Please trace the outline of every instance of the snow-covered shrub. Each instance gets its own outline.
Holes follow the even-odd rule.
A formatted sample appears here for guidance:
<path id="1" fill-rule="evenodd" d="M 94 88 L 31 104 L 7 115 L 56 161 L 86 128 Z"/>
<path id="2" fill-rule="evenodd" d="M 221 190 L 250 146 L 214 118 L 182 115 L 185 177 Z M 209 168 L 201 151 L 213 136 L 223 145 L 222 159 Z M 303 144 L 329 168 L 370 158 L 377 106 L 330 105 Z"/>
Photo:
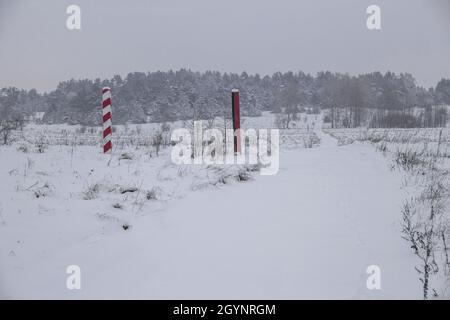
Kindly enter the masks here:
<path id="1" fill-rule="evenodd" d="M 411 171 L 417 166 L 423 163 L 420 157 L 420 155 L 417 151 L 407 148 L 409 149 L 404 150 L 400 150 L 398 149 L 395 154 L 395 163 L 403 169 L 407 171 Z"/>
<path id="2" fill-rule="evenodd" d="M 48 147 L 48 142 L 42 133 L 36 140 L 35 143 L 36 152 L 40 153 L 44 153 Z"/>
<path id="3" fill-rule="evenodd" d="M 158 199 L 158 195 L 159 191 L 158 188 L 154 187 L 152 189 L 147 191 L 146 194 L 146 199 L 149 200 L 156 200 Z"/>
<path id="4" fill-rule="evenodd" d="M 384 153 L 388 151 L 388 148 L 386 142 L 383 141 L 383 142 L 376 144 L 376 149 L 379 151 Z"/>
<path id="5" fill-rule="evenodd" d="M 114 205 L 113 203 L 113 208 L 119 209 L 123 209 L 123 206 L 119 203 L 115 203 Z"/>
<path id="6" fill-rule="evenodd" d="M 320 140 L 314 132 L 303 137 L 303 144 L 304 148 L 311 148 L 316 145 L 320 144 Z"/>
<path id="7" fill-rule="evenodd" d="M 402 212 L 403 218 L 403 238 L 408 241 L 415 254 L 419 259 L 420 263 L 416 268 L 422 285 L 424 299 L 428 299 L 432 290 L 434 298 L 438 296 L 438 292 L 433 288 L 432 277 L 440 272 L 448 279 L 450 274 L 449 249 L 450 222 L 448 218 L 450 193 L 448 177 L 450 173 L 447 169 L 438 167 L 441 159 L 442 130 L 439 135 L 437 147 L 433 153 L 428 150 L 426 141 L 421 152 L 414 151 L 409 148 L 402 152 L 397 151 L 396 160 L 410 173 L 412 168 L 421 165 L 421 175 L 415 179 L 416 183 L 415 188 L 419 187 L 420 193 L 405 202 Z"/>
<path id="8" fill-rule="evenodd" d="M 344 137 L 338 137 L 338 141 L 337 145 L 339 146 L 343 146 L 348 145 L 354 143 L 354 140 L 352 138 Z"/>
<path id="9" fill-rule="evenodd" d="M 133 158 L 133 154 L 129 153 L 122 153 L 119 158 L 119 160 L 132 160 Z"/>
<path id="10" fill-rule="evenodd" d="M 119 190 L 120 193 L 122 194 L 129 193 L 133 193 L 139 190 L 138 189 L 137 187 L 121 187 Z"/>
<path id="11" fill-rule="evenodd" d="M 98 194 L 99 194 L 100 188 L 99 184 L 95 183 L 94 184 L 90 184 L 84 192 L 83 190 L 83 199 L 86 200 L 91 200 L 97 198 Z"/>
<path id="12" fill-rule="evenodd" d="M 419 274 L 422 285 L 424 299 L 428 299 L 430 291 L 432 289 L 436 297 L 437 293 L 431 286 L 431 277 L 439 272 L 439 260 L 440 252 L 444 253 L 444 270 L 450 267 L 448 259 L 448 235 L 450 227 L 446 221 L 445 213 L 447 212 L 448 191 L 443 182 L 442 176 L 438 173 L 433 173 L 422 192 L 416 197 L 405 202 L 402 212 L 403 218 L 403 238 L 408 241 L 415 254 L 420 259 L 420 265 L 415 269 Z"/>
<path id="13" fill-rule="evenodd" d="M 188 175 L 189 173 L 189 167 L 187 166 L 181 166 L 178 168 L 177 175 L 178 177 L 182 178 Z"/>
<path id="14" fill-rule="evenodd" d="M 24 143 L 21 143 L 17 148 L 17 150 L 24 153 L 28 153 L 29 152 L 29 148 L 28 144 Z"/>
<path id="15" fill-rule="evenodd" d="M 36 188 L 33 192 L 34 196 L 37 198 L 41 198 L 46 197 L 52 194 L 52 191 L 49 184 L 47 183 L 46 182 L 43 186 Z"/>
<path id="16" fill-rule="evenodd" d="M 245 168 L 239 170 L 237 175 L 236 177 L 239 182 L 241 182 L 248 181 L 252 179 L 252 176 L 250 172 Z"/>
<path id="17" fill-rule="evenodd" d="M 260 163 L 256 163 L 258 164 L 246 165 L 245 164 L 245 169 L 249 172 L 259 172 L 262 166 Z"/>

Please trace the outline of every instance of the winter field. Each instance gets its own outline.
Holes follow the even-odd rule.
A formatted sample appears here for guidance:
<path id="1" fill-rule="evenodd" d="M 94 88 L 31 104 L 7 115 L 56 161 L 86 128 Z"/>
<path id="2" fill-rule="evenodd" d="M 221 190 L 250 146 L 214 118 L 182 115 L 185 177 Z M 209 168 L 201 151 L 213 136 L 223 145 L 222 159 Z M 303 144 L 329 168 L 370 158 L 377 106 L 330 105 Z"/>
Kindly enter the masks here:
<path id="1" fill-rule="evenodd" d="M 450 233 L 448 190 L 450 163 L 450 129 L 322 129 L 321 116 L 302 114 L 294 129 L 280 130 L 280 171 L 274 176 L 260 176 L 256 165 L 174 165 L 170 157 L 170 131 L 176 128 L 190 126 L 185 123 L 116 126 L 113 135 L 113 154 L 104 156 L 101 151 L 101 129 L 58 125 L 30 125 L 12 134 L 12 144 L 1 146 L 0 191 L 0 298 L 77 299 L 87 298 L 190 299 L 402 299 L 422 299 L 425 291 L 428 297 L 449 298 L 449 265 L 447 255 Z M 68 265 L 81 266 L 82 290 L 68 290 L 66 286 Z M 273 128 L 275 120 L 270 113 L 257 118 L 244 118 L 242 128 Z M 377 265 L 381 272 L 381 290 L 369 290 L 367 286 L 367 267 Z M 222 119 L 206 125 L 224 127 Z"/>

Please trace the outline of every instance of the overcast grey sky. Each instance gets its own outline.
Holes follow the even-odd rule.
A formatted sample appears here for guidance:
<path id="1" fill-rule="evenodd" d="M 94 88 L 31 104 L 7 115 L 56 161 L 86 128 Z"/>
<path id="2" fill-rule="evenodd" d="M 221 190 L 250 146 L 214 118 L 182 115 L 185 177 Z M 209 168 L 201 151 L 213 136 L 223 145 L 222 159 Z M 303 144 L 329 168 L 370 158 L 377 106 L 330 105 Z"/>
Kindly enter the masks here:
<path id="1" fill-rule="evenodd" d="M 269 74 L 278 71 L 303 71 L 311 73 L 328 70 L 355 74 L 377 70 L 381 71 L 410 72 L 415 76 L 419 85 L 434 86 L 441 77 L 450 78 L 450 0 L 179 0 L 133 0 L 127 1 L 107 0 L 0 0 L 0 87 L 9 86 L 46 91 L 54 89 L 59 81 L 75 78 L 103 78 L 135 71 L 149 71 L 188 68 L 199 71 L 212 70 Z M 366 27 L 366 7 L 374 3 L 381 7 L 382 31 L 369 31 Z M 82 29 L 77 32 L 66 29 L 66 7 L 75 3 L 81 7 Z"/>

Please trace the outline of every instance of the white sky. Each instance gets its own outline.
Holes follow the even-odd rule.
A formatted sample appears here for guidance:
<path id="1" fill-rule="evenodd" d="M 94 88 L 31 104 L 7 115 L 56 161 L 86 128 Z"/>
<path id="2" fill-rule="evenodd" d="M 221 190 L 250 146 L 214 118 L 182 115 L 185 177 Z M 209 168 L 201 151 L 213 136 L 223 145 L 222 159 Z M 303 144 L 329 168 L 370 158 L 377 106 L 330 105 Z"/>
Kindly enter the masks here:
<path id="1" fill-rule="evenodd" d="M 149 71 L 188 68 L 199 71 L 212 70 L 269 74 L 278 71 L 302 71 L 314 74 L 318 71 L 329 70 L 355 74 L 373 71 L 411 72 L 420 86 L 433 86 L 443 77 L 450 78 L 450 0 L 199 0 L 107 0 L 39 0 L 0 0 L 0 86 L 15 86 L 26 89 L 35 88 L 42 92 L 54 89 L 59 81 L 75 78 L 109 78 L 115 74 L 125 75 L 133 71 Z M 82 14 L 82 31 L 71 31 L 66 28 L 66 7 L 71 4 L 80 5 Z M 366 9 L 371 3 L 381 6 L 382 31 L 369 31 L 366 27 Z"/>

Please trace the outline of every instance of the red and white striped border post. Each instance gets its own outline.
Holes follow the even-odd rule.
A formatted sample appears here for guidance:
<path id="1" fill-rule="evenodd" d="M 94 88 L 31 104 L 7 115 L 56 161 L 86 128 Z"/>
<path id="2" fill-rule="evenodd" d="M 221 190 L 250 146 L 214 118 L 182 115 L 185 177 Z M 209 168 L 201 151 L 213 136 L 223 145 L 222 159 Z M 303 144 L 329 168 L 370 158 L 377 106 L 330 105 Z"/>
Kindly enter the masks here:
<path id="1" fill-rule="evenodd" d="M 240 153 L 241 151 L 241 146 L 240 125 L 240 121 L 239 90 L 237 89 L 233 89 L 232 92 L 232 117 L 234 136 L 234 152 L 236 153 Z"/>
<path id="2" fill-rule="evenodd" d="M 103 152 L 106 153 L 110 152 L 112 148 L 112 140 L 111 142 L 112 134 L 111 101 L 111 89 L 108 87 L 104 87 L 102 90 L 102 97 L 103 119 Z"/>

